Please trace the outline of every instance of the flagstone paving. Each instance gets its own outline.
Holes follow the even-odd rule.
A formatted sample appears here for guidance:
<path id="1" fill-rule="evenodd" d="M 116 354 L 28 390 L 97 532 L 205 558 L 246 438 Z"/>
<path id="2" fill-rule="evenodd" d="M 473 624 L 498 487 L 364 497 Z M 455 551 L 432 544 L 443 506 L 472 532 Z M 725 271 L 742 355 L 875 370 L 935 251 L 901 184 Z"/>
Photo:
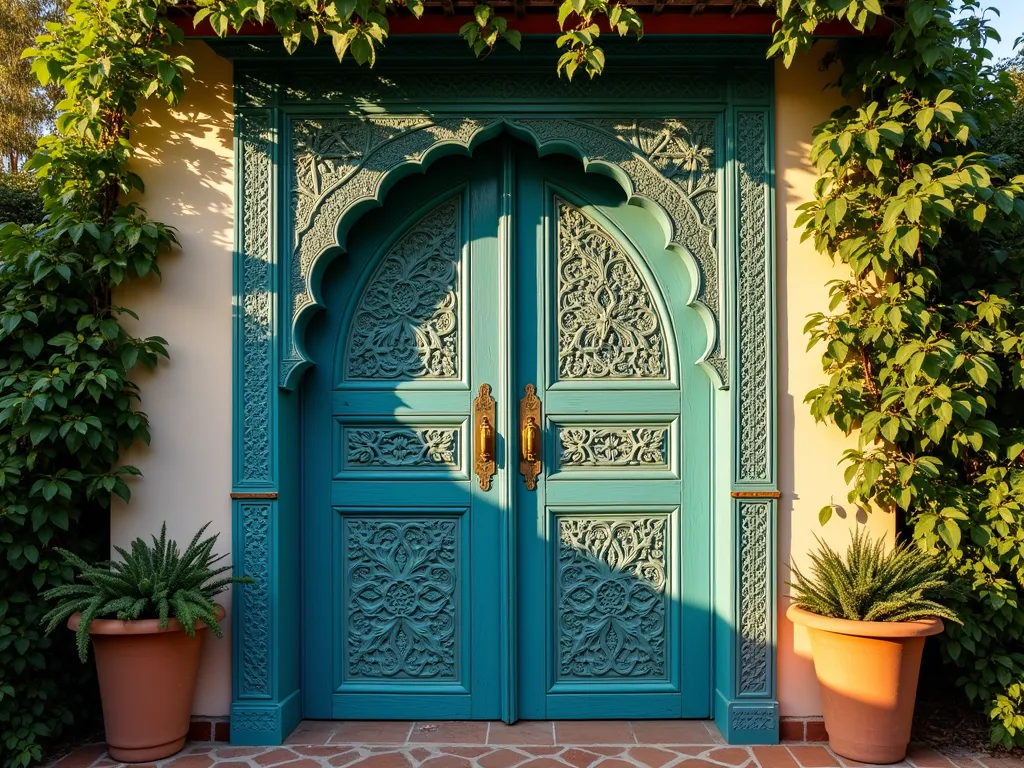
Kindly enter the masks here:
<path id="1" fill-rule="evenodd" d="M 483 722 L 341 722 L 305 721 L 281 747 L 234 747 L 219 743 L 191 743 L 181 753 L 143 768 L 472 768 L 677 768 L 854 768 L 864 765 L 834 755 L 825 744 L 789 743 L 777 746 L 755 747 L 727 746 L 713 722 L 676 721 L 578 721 L 556 722 L 526 721 L 511 725 Z M 1024 761 L 977 754 L 944 755 L 927 748 L 913 747 L 898 768 L 1024 768 Z M 86 745 L 56 763 L 56 768 L 115 768 L 122 765 L 108 758 L 104 745 Z"/>

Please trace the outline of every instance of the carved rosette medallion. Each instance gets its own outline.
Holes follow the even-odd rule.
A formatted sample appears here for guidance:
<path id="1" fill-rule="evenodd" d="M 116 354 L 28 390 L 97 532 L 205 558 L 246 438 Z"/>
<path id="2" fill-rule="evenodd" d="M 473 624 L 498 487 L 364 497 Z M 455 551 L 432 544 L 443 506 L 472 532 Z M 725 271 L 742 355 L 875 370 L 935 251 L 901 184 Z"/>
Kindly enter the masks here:
<path id="1" fill-rule="evenodd" d="M 667 674 L 666 518 L 660 517 L 597 519 L 562 518 L 558 520 L 557 613 L 558 675 L 560 680 L 602 680 L 618 678 L 663 679 Z"/>
<path id="2" fill-rule="evenodd" d="M 558 222 L 556 247 L 557 261 L 558 375 L 560 379 L 641 378 L 666 379 L 666 344 L 661 322 L 650 291 L 630 257 L 614 237 L 579 209 L 557 198 Z"/>
<path id="3" fill-rule="evenodd" d="M 457 590 L 459 554 L 459 522 L 453 519 L 411 520 L 346 518 L 345 523 L 345 556 L 346 675 L 348 679 L 377 680 L 427 679 L 436 680 L 458 679 L 457 631 L 459 627 Z"/>
<path id="4" fill-rule="evenodd" d="M 453 198 L 427 214 L 389 250 L 363 290 L 351 325 L 346 362 L 346 379 L 351 380 L 384 379 L 418 379 L 457 380 L 460 375 L 460 322 L 461 308 L 459 216 L 459 198 Z"/>

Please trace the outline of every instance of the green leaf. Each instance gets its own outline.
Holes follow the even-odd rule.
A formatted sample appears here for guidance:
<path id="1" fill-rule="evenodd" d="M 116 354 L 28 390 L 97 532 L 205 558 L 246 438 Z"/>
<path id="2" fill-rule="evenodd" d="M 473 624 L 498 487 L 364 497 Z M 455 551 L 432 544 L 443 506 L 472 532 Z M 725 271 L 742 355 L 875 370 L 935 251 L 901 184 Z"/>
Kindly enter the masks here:
<path id="1" fill-rule="evenodd" d="M 903 227 L 903 232 L 899 237 L 900 244 L 904 251 L 909 255 L 915 255 L 920 241 L 920 230 L 915 227 Z"/>
<path id="2" fill-rule="evenodd" d="M 32 333 L 25 336 L 22 340 L 22 348 L 32 359 L 36 358 L 42 351 L 44 344 L 44 339 L 40 334 Z"/>
<path id="3" fill-rule="evenodd" d="M 959 527 L 955 522 L 944 520 L 937 525 L 937 530 L 941 538 L 950 548 L 954 550 L 958 549 L 961 539 L 961 531 Z"/>

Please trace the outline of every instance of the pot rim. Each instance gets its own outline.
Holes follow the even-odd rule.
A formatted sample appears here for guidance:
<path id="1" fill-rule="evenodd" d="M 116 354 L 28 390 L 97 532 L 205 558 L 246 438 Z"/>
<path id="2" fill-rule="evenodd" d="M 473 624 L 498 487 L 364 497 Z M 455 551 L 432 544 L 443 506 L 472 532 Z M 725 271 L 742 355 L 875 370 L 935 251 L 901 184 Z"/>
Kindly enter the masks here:
<path id="1" fill-rule="evenodd" d="M 169 618 L 166 629 L 160 629 L 160 619 L 123 620 L 115 619 L 94 619 L 90 626 L 90 635 L 145 635 L 185 631 L 178 618 Z M 68 628 L 72 631 L 77 631 L 81 620 L 81 612 L 75 612 L 67 621 Z M 226 612 L 222 605 L 218 604 L 215 612 L 219 622 L 224 619 Z M 196 620 L 196 630 L 207 628 L 207 624 L 201 620 Z"/>
<path id="2" fill-rule="evenodd" d="M 787 611 L 787 616 L 791 622 L 811 628 L 845 635 L 876 638 L 892 638 L 925 637 L 941 633 L 945 627 L 941 618 L 932 618 L 901 622 L 869 621 L 860 621 L 822 616 L 806 610 L 792 602 Z"/>

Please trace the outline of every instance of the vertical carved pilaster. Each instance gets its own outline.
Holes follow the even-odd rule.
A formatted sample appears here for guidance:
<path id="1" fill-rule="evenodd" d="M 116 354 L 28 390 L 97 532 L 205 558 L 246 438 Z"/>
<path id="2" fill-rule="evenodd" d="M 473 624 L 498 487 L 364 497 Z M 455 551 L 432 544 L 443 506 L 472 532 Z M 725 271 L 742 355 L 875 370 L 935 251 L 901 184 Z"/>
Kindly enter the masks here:
<path id="1" fill-rule="evenodd" d="M 766 182 L 767 114 L 758 112 L 740 112 L 737 116 L 737 151 L 739 175 L 739 204 L 740 224 L 739 247 L 737 416 L 739 425 L 738 455 L 734 471 L 734 482 L 753 484 L 771 484 L 775 482 L 774 459 L 771 443 L 773 435 L 773 398 L 771 346 L 773 342 L 773 324 L 768 220 L 768 188 Z"/>
<path id="2" fill-rule="evenodd" d="M 737 501 L 739 512 L 739 562 L 740 584 L 738 612 L 739 637 L 739 659 L 738 692 L 742 695 L 770 696 L 772 692 L 771 658 L 772 652 L 772 592 L 770 585 L 773 577 L 772 538 L 771 532 L 773 500 Z"/>
<path id="3" fill-rule="evenodd" d="M 273 162 L 274 140 L 271 111 L 262 109 L 240 109 L 238 122 L 239 208 L 238 252 L 236 256 L 236 398 L 234 486 L 235 491 L 272 490 L 277 479 L 273 448 L 275 387 L 274 376 L 274 292 L 276 288 L 273 241 Z M 235 652 L 238 673 L 235 678 L 235 700 L 269 700 L 273 697 L 272 661 L 274 633 L 271 596 L 275 586 L 272 564 L 275 501 L 236 501 L 234 550 L 238 571 L 253 578 L 253 583 L 235 589 Z M 235 735 L 263 720 L 233 707 L 232 728 Z M 249 92 L 250 101 L 261 93 Z"/>
<path id="4" fill-rule="evenodd" d="M 733 533 L 735 590 L 733 612 L 737 634 L 730 640 L 733 672 L 732 698 L 720 723 L 730 742 L 769 743 L 778 740 L 778 706 L 775 700 L 775 546 L 774 529 L 778 502 L 775 441 L 774 329 L 772 243 L 769 150 L 769 111 L 744 107 L 736 112 L 734 128 L 735 143 L 738 238 L 733 334 L 735 377 L 733 416 L 736 432 L 733 451 Z M 753 89 L 737 88 L 734 83 L 734 97 L 741 101 L 762 97 Z"/>
<path id="5" fill-rule="evenodd" d="M 236 481 L 238 485 L 269 484 L 274 480 L 271 465 L 271 377 L 273 325 L 272 310 L 272 196 L 271 192 L 272 152 L 270 117 L 266 112 L 242 114 L 240 121 L 242 174 L 242 217 L 240 267 L 240 333 L 241 379 L 238 383 L 242 395 L 241 452 Z"/>
<path id="6" fill-rule="evenodd" d="M 241 562 L 245 574 L 253 579 L 253 583 L 241 588 L 243 619 L 240 627 L 241 677 L 239 684 L 239 698 L 267 698 L 271 696 L 270 651 L 270 635 L 271 617 L 270 584 L 271 576 L 270 561 L 271 503 L 241 503 L 239 507 L 242 533 L 244 541 Z"/>

